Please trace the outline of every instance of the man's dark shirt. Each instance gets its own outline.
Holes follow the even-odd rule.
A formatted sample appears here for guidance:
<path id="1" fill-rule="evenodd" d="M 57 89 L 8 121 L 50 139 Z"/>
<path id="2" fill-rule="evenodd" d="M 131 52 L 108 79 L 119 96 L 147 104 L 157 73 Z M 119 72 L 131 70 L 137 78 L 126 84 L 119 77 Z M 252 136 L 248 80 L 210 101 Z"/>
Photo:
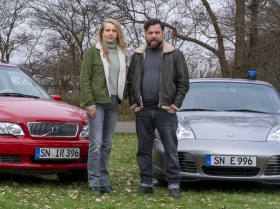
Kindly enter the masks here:
<path id="1" fill-rule="evenodd" d="M 162 47 L 155 49 L 147 48 L 146 52 L 145 59 L 143 66 L 141 88 L 141 94 L 143 99 L 143 103 L 144 105 L 157 104 L 159 101 L 159 89 L 160 73 L 161 57 L 162 51 Z"/>

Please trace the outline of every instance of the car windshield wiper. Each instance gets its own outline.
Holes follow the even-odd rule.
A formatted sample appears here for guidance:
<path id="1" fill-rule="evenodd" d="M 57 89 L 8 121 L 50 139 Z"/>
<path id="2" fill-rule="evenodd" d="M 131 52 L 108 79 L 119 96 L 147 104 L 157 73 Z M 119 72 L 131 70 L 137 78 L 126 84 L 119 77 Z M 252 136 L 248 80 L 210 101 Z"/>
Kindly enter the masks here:
<path id="1" fill-rule="evenodd" d="M 261 113 L 268 113 L 266 112 L 260 111 L 248 109 L 231 109 L 227 110 L 223 110 L 223 111 L 234 112 L 246 112 Z"/>
<path id="2" fill-rule="evenodd" d="M 9 93 L 0 93 L 0 96 L 7 96 L 16 97 L 20 97 L 35 98 L 41 98 L 38 96 L 32 95 L 28 95 L 20 93 L 11 92 Z"/>
<path id="3" fill-rule="evenodd" d="M 188 109 L 180 109 L 179 112 L 190 111 L 217 111 L 215 110 L 209 109 L 195 108 L 192 108 Z"/>

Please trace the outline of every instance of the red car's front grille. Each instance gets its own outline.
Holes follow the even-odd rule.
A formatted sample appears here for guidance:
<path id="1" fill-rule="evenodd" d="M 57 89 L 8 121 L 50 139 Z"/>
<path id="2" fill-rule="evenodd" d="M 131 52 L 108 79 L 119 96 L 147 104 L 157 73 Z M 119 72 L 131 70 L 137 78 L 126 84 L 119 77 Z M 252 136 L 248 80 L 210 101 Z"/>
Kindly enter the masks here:
<path id="1" fill-rule="evenodd" d="M 20 156 L 14 155 L 0 155 L 0 164 L 1 162 L 10 163 L 18 163 L 22 162 L 22 158 Z"/>
<path id="2" fill-rule="evenodd" d="M 30 157 L 30 161 L 33 163 L 38 164 L 67 164 L 76 162 L 80 162 L 82 164 L 86 164 L 87 162 L 87 156 L 82 157 L 80 161 L 80 159 L 73 159 L 75 160 L 71 159 L 67 160 L 68 159 L 59 159 L 53 160 L 47 159 L 35 160 L 35 158 L 32 154 Z"/>
<path id="3" fill-rule="evenodd" d="M 78 132 L 78 127 L 79 125 L 75 123 L 67 123 L 49 122 L 29 122 L 28 124 L 28 128 L 31 136 L 38 137 L 76 137 L 76 136 Z"/>
<path id="4" fill-rule="evenodd" d="M 85 158 L 82 158 L 81 162 L 83 163 L 87 163 L 88 159 L 88 157 L 83 157 Z"/>

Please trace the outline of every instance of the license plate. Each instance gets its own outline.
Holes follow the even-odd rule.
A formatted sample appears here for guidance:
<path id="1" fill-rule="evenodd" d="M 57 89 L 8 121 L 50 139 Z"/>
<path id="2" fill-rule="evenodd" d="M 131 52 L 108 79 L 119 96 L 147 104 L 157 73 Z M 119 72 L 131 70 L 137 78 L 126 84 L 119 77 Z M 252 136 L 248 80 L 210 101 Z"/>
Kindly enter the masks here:
<path id="1" fill-rule="evenodd" d="M 35 148 L 35 159 L 79 159 L 80 157 L 80 149 L 78 148 Z"/>
<path id="2" fill-rule="evenodd" d="M 256 165 L 256 156 L 230 156 L 212 155 L 206 155 L 206 165 L 209 166 L 246 166 L 255 167 Z"/>

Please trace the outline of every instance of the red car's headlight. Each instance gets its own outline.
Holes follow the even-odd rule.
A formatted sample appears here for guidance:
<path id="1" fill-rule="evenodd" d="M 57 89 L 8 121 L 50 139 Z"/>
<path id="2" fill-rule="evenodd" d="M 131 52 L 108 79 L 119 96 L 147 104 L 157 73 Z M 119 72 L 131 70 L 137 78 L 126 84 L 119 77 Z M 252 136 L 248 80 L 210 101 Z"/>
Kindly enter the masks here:
<path id="1" fill-rule="evenodd" d="M 85 127 L 84 125 L 79 136 L 83 138 L 87 138 L 89 134 L 88 124 L 87 126 L 86 124 Z"/>
<path id="2" fill-rule="evenodd" d="M 0 122 L 0 135 L 3 134 L 8 134 L 17 136 L 21 136 L 25 135 L 22 129 L 18 124 L 5 122 Z"/>

